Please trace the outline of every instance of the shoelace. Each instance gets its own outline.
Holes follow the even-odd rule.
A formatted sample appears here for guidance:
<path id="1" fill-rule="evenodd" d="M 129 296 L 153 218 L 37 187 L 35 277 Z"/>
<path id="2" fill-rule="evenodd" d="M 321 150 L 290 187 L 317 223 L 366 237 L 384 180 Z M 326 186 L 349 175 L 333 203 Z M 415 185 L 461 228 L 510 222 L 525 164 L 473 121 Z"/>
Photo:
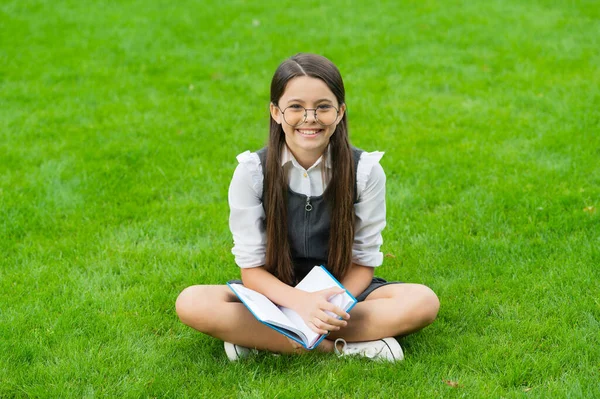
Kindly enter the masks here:
<path id="1" fill-rule="evenodd" d="M 348 353 L 351 354 L 359 354 L 364 356 L 368 358 L 373 358 L 382 353 L 383 347 L 379 348 L 373 347 L 368 347 L 354 353 Z M 342 338 L 338 338 L 334 343 L 334 351 L 337 356 L 342 356 L 346 353 L 347 342 Z M 341 343 L 341 349 L 338 349 L 338 343 Z"/>
<path id="2" fill-rule="evenodd" d="M 347 343 L 343 338 L 339 338 L 335 340 L 334 345 L 334 351 L 337 356 L 341 356 L 343 355 L 347 345 Z M 338 349 L 338 343 L 340 343 L 342 344 L 341 349 L 342 350 Z"/>

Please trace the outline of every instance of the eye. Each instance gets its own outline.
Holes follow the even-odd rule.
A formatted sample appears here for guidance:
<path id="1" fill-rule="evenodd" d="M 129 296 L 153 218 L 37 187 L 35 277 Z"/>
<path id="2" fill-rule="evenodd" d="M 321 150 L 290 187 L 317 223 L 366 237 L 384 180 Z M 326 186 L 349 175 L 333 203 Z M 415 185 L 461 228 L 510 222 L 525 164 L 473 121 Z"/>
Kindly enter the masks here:
<path id="1" fill-rule="evenodd" d="M 292 109 L 299 110 L 300 110 L 304 108 L 304 107 L 300 106 L 302 105 L 297 104 L 293 104 L 287 107 Z"/>
<path id="2" fill-rule="evenodd" d="M 325 110 L 325 111 L 333 109 L 333 106 L 328 104 L 322 104 L 317 107 L 318 110 Z"/>

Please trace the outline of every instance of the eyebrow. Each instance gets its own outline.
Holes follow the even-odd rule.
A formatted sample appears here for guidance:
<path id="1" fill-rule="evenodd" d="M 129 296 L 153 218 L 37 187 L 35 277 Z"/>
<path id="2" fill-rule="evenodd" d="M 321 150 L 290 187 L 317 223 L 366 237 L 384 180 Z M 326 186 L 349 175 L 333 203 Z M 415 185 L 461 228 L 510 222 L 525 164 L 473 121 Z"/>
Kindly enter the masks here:
<path id="1" fill-rule="evenodd" d="M 304 103 L 305 101 L 299 98 L 292 98 L 288 100 L 287 103 L 295 102 L 299 102 Z M 315 101 L 316 103 L 325 102 L 333 103 L 333 101 L 329 99 L 325 98 L 323 98 Z"/>

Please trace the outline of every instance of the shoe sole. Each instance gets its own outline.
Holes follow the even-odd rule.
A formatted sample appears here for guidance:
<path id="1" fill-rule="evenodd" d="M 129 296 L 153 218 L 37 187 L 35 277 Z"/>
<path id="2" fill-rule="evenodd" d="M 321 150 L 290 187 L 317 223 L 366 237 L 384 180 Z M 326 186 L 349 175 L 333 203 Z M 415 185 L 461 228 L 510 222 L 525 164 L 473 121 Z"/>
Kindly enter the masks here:
<path id="1" fill-rule="evenodd" d="M 225 343 L 224 346 L 225 351 L 227 356 L 230 361 L 237 361 L 241 356 L 238 352 L 236 346 L 236 345 L 229 343 Z"/>
<path id="2" fill-rule="evenodd" d="M 386 344 L 388 348 L 393 359 L 392 361 L 400 361 L 404 359 L 404 356 L 403 351 L 400 345 L 396 339 L 392 338 L 385 338 L 380 340 Z M 388 360 L 392 360 L 390 359 L 385 359 Z"/>

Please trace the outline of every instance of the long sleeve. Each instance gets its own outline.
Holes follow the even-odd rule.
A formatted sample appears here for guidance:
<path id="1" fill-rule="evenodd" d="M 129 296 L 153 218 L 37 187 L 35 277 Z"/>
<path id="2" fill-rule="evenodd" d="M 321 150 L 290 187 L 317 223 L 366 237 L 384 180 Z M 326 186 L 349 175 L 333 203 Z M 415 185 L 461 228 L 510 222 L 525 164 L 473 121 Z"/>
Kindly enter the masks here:
<path id="1" fill-rule="evenodd" d="M 354 206 L 356 216 L 355 229 L 355 235 L 353 247 L 353 262 L 360 265 L 376 267 L 383 263 L 383 255 L 380 249 L 383 242 L 382 231 L 386 225 L 386 204 L 385 200 L 386 190 L 386 175 L 379 162 L 384 153 L 378 152 L 363 153 L 357 169 L 357 181 L 358 201 Z"/>
<path id="2" fill-rule="evenodd" d="M 233 236 L 234 245 L 232 251 L 237 265 L 242 268 L 258 267 L 264 265 L 266 253 L 266 233 L 264 227 L 265 215 L 261 199 L 263 178 L 259 160 L 256 154 L 246 152 L 238 156 L 239 164 L 235 170 L 229 187 L 228 200 L 230 208 L 229 226 Z"/>

